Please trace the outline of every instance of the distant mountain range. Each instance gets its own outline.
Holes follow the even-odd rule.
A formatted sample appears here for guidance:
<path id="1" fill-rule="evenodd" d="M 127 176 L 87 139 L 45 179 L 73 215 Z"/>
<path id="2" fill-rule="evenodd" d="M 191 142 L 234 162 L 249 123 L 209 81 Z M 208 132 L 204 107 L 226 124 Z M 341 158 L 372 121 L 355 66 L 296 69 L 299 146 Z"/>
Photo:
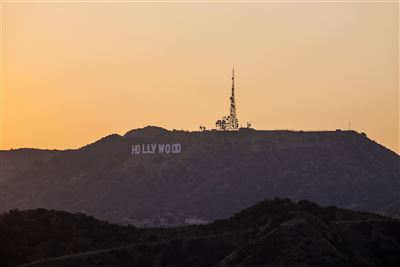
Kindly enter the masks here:
<path id="1" fill-rule="evenodd" d="M 286 131 L 263 131 L 243 128 L 238 132 L 227 132 L 207 131 L 200 132 L 170 131 L 153 126 L 130 131 L 123 136 L 114 134 L 79 149 L 58 151 L 54 150 L 20 149 L 0 152 L 2 167 L 1 189 L 2 201 L 0 206 L 3 212 L 13 208 L 24 209 L 41 208 L 80 212 L 113 222 L 141 226 L 172 226 L 195 223 L 203 223 L 227 217 L 266 198 L 287 197 L 295 200 L 308 199 L 322 205 L 335 205 L 340 207 L 389 215 L 393 217 L 400 217 L 400 156 L 369 139 L 365 135 L 352 131 L 300 132 Z M 145 145 L 145 151 L 151 151 L 151 145 L 179 144 L 180 153 L 142 153 L 132 155 L 132 146 Z"/>
<path id="2" fill-rule="evenodd" d="M 397 267 L 400 260 L 400 220 L 373 214 L 357 212 L 333 207 L 322 208 L 314 203 L 304 200 L 294 203 L 287 199 L 275 199 L 261 202 L 236 214 L 229 219 L 216 221 L 206 225 L 197 225 L 175 228 L 149 228 L 139 229 L 132 226 L 119 226 L 100 221 L 82 214 L 72 214 L 60 211 L 42 209 L 22 211 L 13 210 L 0 216 L 0 266 L 13 267 L 17 265 L 42 267 L 49 266 L 70 266 L 145 267 L 149 266 L 180 267 L 188 266 L 195 267 L 254 267 L 258 266 L 283 267 L 301 266 L 348 267 L 368 266 Z"/>

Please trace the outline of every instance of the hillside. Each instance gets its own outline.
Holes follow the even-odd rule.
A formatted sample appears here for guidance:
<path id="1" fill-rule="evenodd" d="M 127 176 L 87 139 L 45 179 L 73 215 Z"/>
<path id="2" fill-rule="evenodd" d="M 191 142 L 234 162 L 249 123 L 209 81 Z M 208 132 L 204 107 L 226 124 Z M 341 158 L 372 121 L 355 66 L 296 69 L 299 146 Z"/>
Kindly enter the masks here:
<path id="1" fill-rule="evenodd" d="M 130 226 L 122 226 L 109 224 L 84 215 L 50 210 L 13 211 L 0 216 L 0 266 L 11 267 L 24 263 L 39 261 L 29 266 L 119 266 L 176 266 L 218 266 L 222 267 L 285 266 L 333 266 L 337 267 L 368 266 L 397 266 L 400 261 L 400 221 L 379 215 L 351 211 L 334 207 L 322 208 L 314 203 L 305 200 L 295 203 L 287 199 L 275 199 L 261 202 L 236 214 L 229 219 L 216 221 L 212 224 L 160 229 L 140 229 Z"/>
<path id="2" fill-rule="evenodd" d="M 197 222 L 207 222 L 230 216 L 235 212 L 267 198 L 286 197 L 296 200 L 308 199 L 322 205 L 335 205 L 341 207 L 384 214 L 395 217 L 400 215 L 400 156 L 355 131 L 312 132 L 266 131 L 243 129 L 238 132 L 221 132 L 211 131 L 199 132 L 169 131 L 154 126 L 130 131 L 123 136 L 114 134 L 79 149 L 60 151 L 21 150 L 1 151 L 0 156 L 5 170 L 1 192 L 4 198 L 2 210 L 42 208 L 84 213 L 114 222 L 142 226 L 152 226 L 156 225 L 171 226 Z M 181 153 L 132 155 L 132 146 L 143 144 L 181 144 Z"/>

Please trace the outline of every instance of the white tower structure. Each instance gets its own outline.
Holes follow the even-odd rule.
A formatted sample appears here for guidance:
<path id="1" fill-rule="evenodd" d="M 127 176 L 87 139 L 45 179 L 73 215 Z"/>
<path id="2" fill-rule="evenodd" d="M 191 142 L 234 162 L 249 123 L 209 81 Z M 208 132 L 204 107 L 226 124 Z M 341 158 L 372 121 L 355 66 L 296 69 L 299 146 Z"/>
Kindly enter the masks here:
<path id="1" fill-rule="evenodd" d="M 238 131 L 239 129 L 239 125 L 238 120 L 236 115 L 235 94 L 235 80 L 234 82 L 235 77 L 234 72 L 234 68 L 232 71 L 232 87 L 230 101 L 230 111 L 229 116 L 226 116 L 216 122 L 216 124 L 217 130 L 228 131 Z"/>

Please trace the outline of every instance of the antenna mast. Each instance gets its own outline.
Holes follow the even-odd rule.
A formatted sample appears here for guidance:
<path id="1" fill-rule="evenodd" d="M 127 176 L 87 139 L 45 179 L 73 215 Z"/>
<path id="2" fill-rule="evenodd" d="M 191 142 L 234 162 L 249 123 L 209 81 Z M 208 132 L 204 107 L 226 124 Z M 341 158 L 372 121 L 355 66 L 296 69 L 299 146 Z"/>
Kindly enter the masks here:
<path id="1" fill-rule="evenodd" d="M 217 130 L 236 131 L 240 130 L 239 129 L 239 125 L 238 120 L 236 115 L 235 94 L 235 85 L 234 80 L 235 76 L 234 73 L 234 69 L 233 67 L 232 74 L 232 85 L 230 101 L 230 111 L 229 116 L 226 116 L 216 122 Z"/>
<path id="2" fill-rule="evenodd" d="M 234 69 L 233 67 L 232 74 L 232 89 L 230 101 L 230 113 L 228 125 L 228 130 L 238 130 L 239 128 L 238 124 L 238 120 L 236 116 L 235 96 L 235 88 L 234 77 L 235 79 L 234 73 Z"/>

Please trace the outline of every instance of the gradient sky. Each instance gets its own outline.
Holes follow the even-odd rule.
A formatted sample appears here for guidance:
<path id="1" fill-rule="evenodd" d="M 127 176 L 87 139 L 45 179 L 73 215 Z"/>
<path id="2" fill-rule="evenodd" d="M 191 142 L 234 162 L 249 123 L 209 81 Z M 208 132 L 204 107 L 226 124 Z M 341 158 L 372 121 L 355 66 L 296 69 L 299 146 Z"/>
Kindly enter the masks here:
<path id="1" fill-rule="evenodd" d="M 162 3 L 2 3 L 2 38 L 1 149 L 26 147 L 60 149 L 81 147 L 111 133 L 123 134 L 130 129 L 151 125 L 156 125 L 170 129 L 198 130 L 199 124 L 211 128 L 216 120 L 228 113 L 232 65 L 235 64 L 239 123 L 244 125 L 250 120 L 256 129 L 324 130 L 347 129 L 350 120 L 352 129 L 367 133 L 368 137 L 399 153 L 399 3 Z"/>

